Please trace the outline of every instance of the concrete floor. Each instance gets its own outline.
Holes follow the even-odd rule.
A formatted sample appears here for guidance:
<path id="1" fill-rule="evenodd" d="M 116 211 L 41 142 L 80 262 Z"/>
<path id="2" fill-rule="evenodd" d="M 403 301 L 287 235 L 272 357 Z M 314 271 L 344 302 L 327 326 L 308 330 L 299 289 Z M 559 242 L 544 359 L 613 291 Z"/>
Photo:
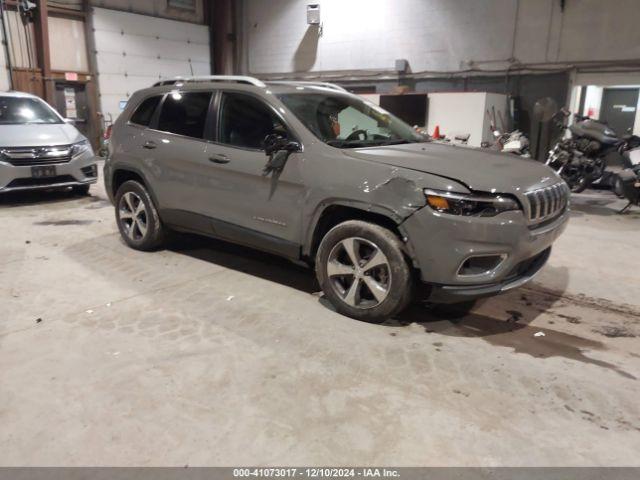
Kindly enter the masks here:
<path id="1" fill-rule="evenodd" d="M 126 248 L 120 240 L 101 184 L 86 199 L 60 193 L 10 195 L 0 198 L 0 456 L 0 465 L 472 465 L 640 465 L 640 349 L 640 278 L 638 274 L 640 209 L 622 217 L 613 213 L 623 205 L 608 193 L 576 195 L 572 223 L 557 245 L 549 264 L 531 286 L 482 302 L 466 316 L 415 307 L 394 322 L 380 326 L 356 322 L 333 312 L 319 295 L 311 272 L 259 252 L 195 237 L 182 237 L 164 252 L 142 253 Z"/>

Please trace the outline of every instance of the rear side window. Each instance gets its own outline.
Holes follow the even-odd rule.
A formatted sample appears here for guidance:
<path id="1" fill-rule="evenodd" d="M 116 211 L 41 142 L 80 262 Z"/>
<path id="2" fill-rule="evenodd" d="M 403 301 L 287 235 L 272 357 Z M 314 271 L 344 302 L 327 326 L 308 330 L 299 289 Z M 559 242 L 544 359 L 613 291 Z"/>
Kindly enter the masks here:
<path id="1" fill-rule="evenodd" d="M 170 94 L 165 98 L 160 115 L 158 127 L 159 130 L 172 133 L 195 138 L 203 138 L 205 126 L 212 92 L 199 92 L 177 93 L 175 92 Z"/>
<path id="2" fill-rule="evenodd" d="M 133 123 L 144 126 L 149 126 L 154 113 L 161 99 L 160 95 L 148 98 L 141 103 L 136 110 L 132 116 L 130 120 Z"/>
<path id="3" fill-rule="evenodd" d="M 238 93 L 224 93 L 222 104 L 222 111 L 220 116 L 219 139 L 221 143 L 239 147 L 255 149 L 264 149 L 264 138 L 269 134 L 277 133 L 285 137 L 290 137 L 284 124 L 275 113 L 262 101 L 252 96 Z"/>

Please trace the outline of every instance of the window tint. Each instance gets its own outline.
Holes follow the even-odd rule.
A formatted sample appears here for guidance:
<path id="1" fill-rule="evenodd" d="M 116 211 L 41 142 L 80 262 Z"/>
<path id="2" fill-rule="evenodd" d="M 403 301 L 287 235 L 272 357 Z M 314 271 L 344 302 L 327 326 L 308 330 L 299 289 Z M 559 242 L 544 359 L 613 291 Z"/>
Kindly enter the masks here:
<path id="1" fill-rule="evenodd" d="M 224 93 L 222 104 L 222 113 L 220 117 L 220 129 L 219 142 L 245 148 L 262 149 L 264 145 L 264 139 L 268 134 L 277 133 L 288 138 L 287 129 L 279 118 L 263 101 L 249 95 L 234 93 Z"/>
<path id="2" fill-rule="evenodd" d="M 163 104 L 159 120 L 158 129 L 163 131 L 196 138 L 203 138 L 205 125 L 211 97 L 211 92 L 191 92 L 187 93 L 171 93 L 167 95 Z"/>
<path id="3" fill-rule="evenodd" d="M 129 121 L 136 124 L 145 126 L 149 126 L 153 115 L 157 106 L 161 99 L 160 95 L 148 98 L 141 103 L 136 110 Z"/>

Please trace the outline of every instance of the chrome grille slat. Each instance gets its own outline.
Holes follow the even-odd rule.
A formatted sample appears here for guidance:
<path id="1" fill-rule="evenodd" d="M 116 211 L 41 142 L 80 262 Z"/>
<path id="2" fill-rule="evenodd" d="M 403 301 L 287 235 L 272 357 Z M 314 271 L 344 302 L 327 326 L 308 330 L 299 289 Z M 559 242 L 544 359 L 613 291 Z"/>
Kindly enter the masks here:
<path id="1" fill-rule="evenodd" d="M 557 185 L 554 185 L 551 190 L 552 204 L 551 210 L 553 212 L 557 211 L 558 207 L 559 199 L 558 194 Z"/>
<path id="2" fill-rule="evenodd" d="M 552 186 L 539 189 L 527 192 L 525 194 L 529 202 L 529 221 L 532 223 L 539 223 L 552 218 L 559 214 L 567 208 L 570 193 L 565 184 L 557 184 Z"/>
<path id="3" fill-rule="evenodd" d="M 544 211 L 543 218 L 544 218 L 548 217 L 551 213 L 551 190 L 549 189 L 544 189 L 542 193 L 544 197 Z"/>
<path id="4" fill-rule="evenodd" d="M 535 193 L 536 201 L 536 218 L 540 218 L 543 214 L 543 209 L 544 197 L 541 192 L 537 192 Z"/>

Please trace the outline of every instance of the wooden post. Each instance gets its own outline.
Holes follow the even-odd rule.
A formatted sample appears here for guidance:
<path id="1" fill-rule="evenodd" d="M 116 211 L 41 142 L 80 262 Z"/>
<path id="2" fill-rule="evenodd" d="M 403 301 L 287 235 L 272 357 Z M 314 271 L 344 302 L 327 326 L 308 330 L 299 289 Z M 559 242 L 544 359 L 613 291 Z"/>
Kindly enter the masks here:
<path id="1" fill-rule="evenodd" d="M 35 36 L 36 38 L 38 63 L 42 73 L 44 88 L 44 98 L 48 103 L 53 104 L 55 100 L 55 84 L 52 77 L 51 66 L 50 48 L 48 28 L 48 8 L 46 0 L 37 0 L 37 8 L 35 16 Z"/>

